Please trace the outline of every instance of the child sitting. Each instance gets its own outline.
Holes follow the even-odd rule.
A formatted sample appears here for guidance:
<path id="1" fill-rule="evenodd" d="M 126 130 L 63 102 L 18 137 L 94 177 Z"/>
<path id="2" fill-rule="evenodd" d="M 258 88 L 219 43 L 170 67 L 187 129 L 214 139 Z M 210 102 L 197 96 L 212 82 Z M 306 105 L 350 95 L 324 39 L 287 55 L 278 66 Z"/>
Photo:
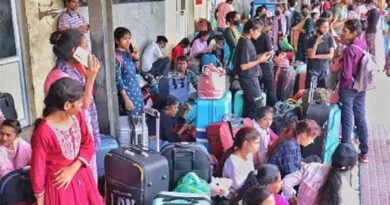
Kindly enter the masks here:
<path id="1" fill-rule="evenodd" d="M 1 178 L 11 171 L 22 168 L 29 164 L 31 157 L 32 150 L 30 144 L 18 136 L 21 132 L 21 126 L 18 120 L 13 120 L 9 119 L 4 121 L 0 126 L 0 178 Z"/>
<path id="2" fill-rule="evenodd" d="M 227 151 L 224 156 L 222 161 L 224 165 L 222 172 L 222 176 L 225 178 L 229 178 L 233 180 L 232 191 L 235 191 L 239 189 L 245 181 L 249 173 L 254 170 L 253 159 L 253 154 L 257 152 L 258 148 L 259 140 L 259 133 L 253 128 L 248 127 L 244 127 L 239 130 L 236 135 L 233 146 L 229 149 Z"/>
<path id="3" fill-rule="evenodd" d="M 211 53 L 215 55 L 219 61 L 219 62 L 223 62 L 224 53 L 224 40 L 225 42 L 223 35 L 217 35 L 216 34 L 215 39 L 211 40 L 209 44 L 209 48 L 213 50 L 212 51 Z"/>
<path id="4" fill-rule="evenodd" d="M 273 141 L 277 139 L 277 135 L 270 129 L 271 123 L 272 125 L 273 113 L 273 109 L 270 107 L 265 106 L 258 109 L 257 109 L 255 118 L 253 121 L 254 128 L 259 132 L 260 136 L 260 141 L 259 145 L 258 154 L 259 163 L 262 164 L 266 163 L 267 159 L 266 154 L 268 150 L 268 148 L 272 143 Z"/>
<path id="5" fill-rule="evenodd" d="M 233 200 L 237 202 L 241 200 L 250 189 L 257 186 L 264 187 L 268 191 L 272 193 L 276 205 L 289 205 L 289 202 L 285 198 L 278 194 L 280 191 L 282 186 L 282 182 L 281 175 L 278 168 L 274 165 L 268 164 L 263 164 L 255 171 L 250 172 L 244 184 L 237 194 Z"/>

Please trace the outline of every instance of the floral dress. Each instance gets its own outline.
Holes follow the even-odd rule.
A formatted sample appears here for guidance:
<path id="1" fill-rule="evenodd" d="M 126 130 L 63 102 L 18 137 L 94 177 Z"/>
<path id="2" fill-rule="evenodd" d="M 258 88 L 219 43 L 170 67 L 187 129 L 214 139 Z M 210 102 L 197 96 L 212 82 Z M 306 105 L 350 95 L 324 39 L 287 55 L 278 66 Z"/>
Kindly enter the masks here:
<path id="1" fill-rule="evenodd" d="M 135 64 L 133 59 L 129 53 L 125 51 L 120 51 L 116 50 L 116 59 L 115 63 L 116 79 L 116 83 L 118 94 L 124 89 L 127 95 L 133 103 L 134 107 L 130 114 L 139 116 L 142 115 L 144 104 L 143 97 L 139 82 L 137 79 L 136 68 Z M 119 102 L 121 107 L 123 108 L 125 107 L 123 99 L 121 95 L 119 95 Z"/>
<path id="2" fill-rule="evenodd" d="M 88 168 L 91 164 L 94 153 L 94 149 L 92 137 L 88 130 L 85 120 L 80 112 L 76 115 L 71 117 L 72 122 L 69 128 L 59 128 L 54 126 L 43 120 L 34 132 L 32 139 L 31 178 L 32 186 L 35 196 L 39 197 L 43 196 L 45 204 L 56 205 L 83 204 L 84 205 L 103 205 L 103 201 L 98 191 L 91 169 Z M 69 185 L 65 188 L 56 189 L 53 185 L 55 178 L 55 173 L 73 164 L 76 160 L 80 160 L 84 164 L 73 177 Z"/>
<path id="3" fill-rule="evenodd" d="M 84 115 L 87 121 L 91 127 L 90 130 L 93 135 L 95 149 L 98 150 L 100 147 L 101 140 L 100 137 L 100 132 L 99 128 L 97 111 L 95 102 L 93 98 L 92 97 L 91 104 L 88 110 L 85 110 Z M 81 73 L 80 73 L 76 67 L 72 67 L 62 61 L 57 61 L 57 68 L 61 70 L 63 72 L 69 75 L 69 77 L 80 82 L 84 87 L 86 83 L 86 81 L 85 76 Z"/>

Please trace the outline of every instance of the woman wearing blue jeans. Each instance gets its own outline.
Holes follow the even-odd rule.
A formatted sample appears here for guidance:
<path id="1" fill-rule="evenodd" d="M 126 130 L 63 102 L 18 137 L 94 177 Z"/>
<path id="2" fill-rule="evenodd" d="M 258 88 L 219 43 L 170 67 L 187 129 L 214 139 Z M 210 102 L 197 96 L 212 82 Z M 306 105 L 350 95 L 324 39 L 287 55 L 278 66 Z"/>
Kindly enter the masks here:
<path id="1" fill-rule="evenodd" d="M 341 38 L 343 43 L 347 46 L 342 52 L 343 66 L 340 82 L 339 99 L 341 104 L 342 118 L 341 116 L 342 132 L 342 142 L 346 143 L 350 142 L 354 124 L 356 125 L 360 143 L 359 147 L 360 151 L 359 158 L 360 162 L 368 162 L 367 156 L 368 148 L 368 135 L 367 124 L 365 116 L 365 100 L 366 92 L 359 92 L 353 89 L 354 83 L 354 78 L 355 78 L 359 68 L 359 64 L 363 56 L 362 50 L 367 50 L 367 46 L 364 40 L 360 37 L 362 32 L 362 26 L 359 20 L 349 20 L 346 21 L 342 30 Z"/>

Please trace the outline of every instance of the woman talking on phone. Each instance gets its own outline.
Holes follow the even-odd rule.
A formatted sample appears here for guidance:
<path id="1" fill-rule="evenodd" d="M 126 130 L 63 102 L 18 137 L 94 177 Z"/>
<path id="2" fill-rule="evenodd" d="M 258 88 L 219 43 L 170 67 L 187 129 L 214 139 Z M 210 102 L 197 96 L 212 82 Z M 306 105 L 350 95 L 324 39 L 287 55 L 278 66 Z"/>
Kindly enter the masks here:
<path id="1" fill-rule="evenodd" d="M 131 32 L 127 28 L 119 27 L 114 30 L 115 46 L 116 50 L 115 51 L 116 60 L 115 62 L 116 80 L 116 84 L 119 95 L 119 101 L 121 109 L 127 111 L 128 114 L 136 115 L 138 116 L 142 115 L 142 110 L 144 105 L 142 92 L 139 84 L 137 80 L 136 71 L 137 67 L 139 67 L 139 56 L 137 51 L 132 44 L 131 39 Z"/>
<path id="2" fill-rule="evenodd" d="M 62 31 L 57 31 L 51 34 L 50 42 L 53 46 L 53 51 L 56 57 L 56 66 L 51 70 L 46 79 L 44 86 L 45 95 L 47 95 L 49 89 L 54 82 L 63 77 L 68 77 L 81 83 L 84 88 L 84 92 L 82 100 L 83 105 L 82 109 L 87 125 L 89 131 L 93 137 L 95 150 L 98 150 L 100 146 L 100 140 L 98 120 L 97 112 L 93 94 L 93 86 L 98 72 L 100 68 L 100 61 L 93 55 L 89 55 L 88 53 L 84 53 L 84 56 L 89 56 L 88 59 L 81 59 L 87 67 L 80 62 L 74 57 L 76 50 L 81 52 L 88 52 L 88 45 L 86 37 L 78 29 L 70 29 Z M 96 160 L 93 155 L 91 166 L 91 170 L 97 180 Z M 88 60 L 88 64 L 84 62 Z"/>
<path id="3" fill-rule="evenodd" d="M 243 116 L 253 119 L 257 108 L 261 106 L 261 90 L 259 80 L 262 74 L 261 69 L 259 65 L 260 64 L 268 60 L 272 56 L 272 52 L 268 52 L 258 55 L 256 54 L 256 50 L 251 40 L 257 40 L 261 34 L 262 30 L 262 25 L 259 19 L 252 19 L 247 22 L 244 26 L 242 35 L 238 41 L 237 45 L 236 50 L 235 74 L 238 74 L 239 78 L 239 82 L 244 94 L 244 111 Z"/>

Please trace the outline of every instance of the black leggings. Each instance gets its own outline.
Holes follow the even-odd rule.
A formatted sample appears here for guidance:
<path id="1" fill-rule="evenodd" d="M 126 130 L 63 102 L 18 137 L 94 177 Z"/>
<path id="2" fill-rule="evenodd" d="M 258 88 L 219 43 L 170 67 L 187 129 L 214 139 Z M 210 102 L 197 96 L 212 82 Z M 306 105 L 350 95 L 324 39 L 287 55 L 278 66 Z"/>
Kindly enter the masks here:
<path id="1" fill-rule="evenodd" d="M 243 113 L 243 117 L 248 117 L 252 119 L 254 119 L 257 108 L 261 106 L 262 105 L 261 100 L 261 93 L 262 93 L 259 82 L 259 77 L 250 77 L 248 78 L 240 78 L 239 81 L 241 87 L 243 91 L 244 105 Z"/>
<path id="2" fill-rule="evenodd" d="M 277 101 L 276 94 L 276 90 L 275 86 L 274 77 L 273 64 L 271 63 L 264 63 L 260 65 L 260 66 L 262 70 L 262 76 L 263 77 L 259 78 L 260 82 L 261 83 L 265 86 L 264 87 L 266 94 L 267 98 L 266 99 L 266 105 L 269 106 L 273 107 L 274 105 Z"/>

